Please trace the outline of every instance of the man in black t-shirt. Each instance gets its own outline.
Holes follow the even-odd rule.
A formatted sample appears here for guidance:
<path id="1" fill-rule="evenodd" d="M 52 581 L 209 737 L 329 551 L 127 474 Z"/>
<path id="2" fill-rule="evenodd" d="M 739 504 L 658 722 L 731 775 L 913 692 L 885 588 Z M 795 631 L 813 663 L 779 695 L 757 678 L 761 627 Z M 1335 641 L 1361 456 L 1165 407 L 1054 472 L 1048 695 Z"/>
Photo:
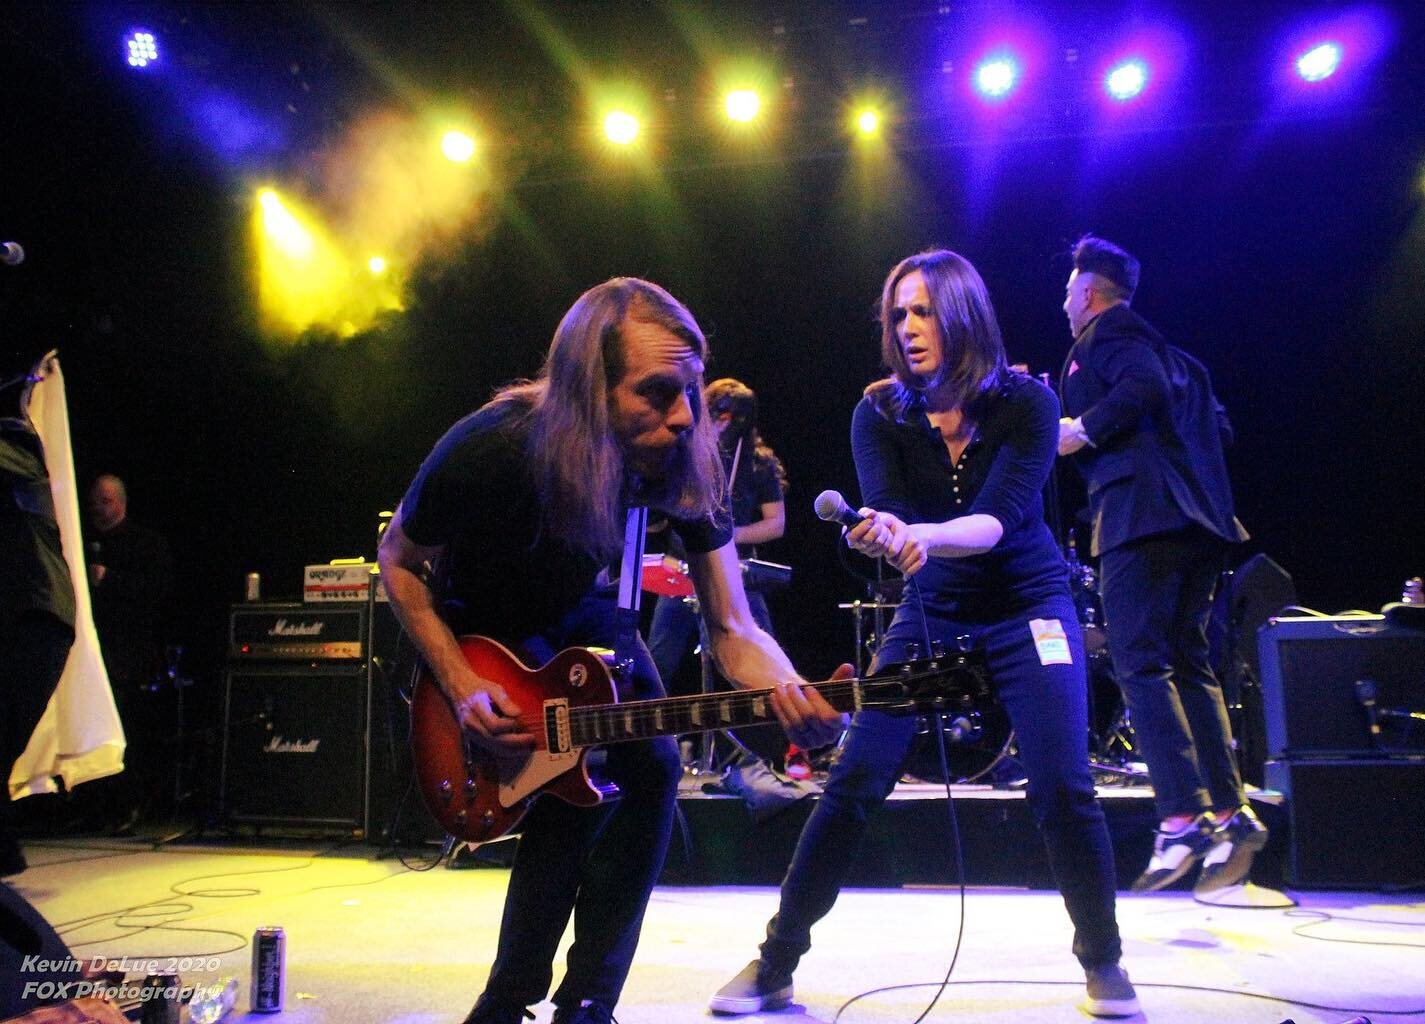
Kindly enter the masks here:
<path id="1" fill-rule="evenodd" d="M 488 404 L 454 426 L 425 461 L 382 540 L 378 561 L 392 606 L 476 745 L 498 759 L 521 763 L 530 755 L 535 739 L 519 722 L 520 709 L 498 682 L 478 676 L 460 652 L 455 633 L 476 631 L 503 643 L 535 665 L 569 645 L 617 645 L 613 597 L 602 570 L 621 549 L 626 506 L 643 503 L 668 515 L 687 548 L 690 572 L 707 616 L 713 655 L 725 675 L 744 687 L 775 687 L 770 703 L 783 727 L 802 746 L 831 741 L 842 717 L 801 680 L 773 639 L 756 626 L 749 612 L 723 503 L 725 488 L 713 433 L 702 408 L 702 372 L 707 345 L 691 313 L 663 289 L 639 279 L 617 278 L 586 292 L 563 317 L 537 379 L 505 388 Z M 467 1024 L 515 1024 L 549 992 L 555 948 L 572 913 L 576 929 L 564 980 L 554 994 L 556 1024 L 607 1024 L 626 978 L 647 903 L 670 837 L 679 763 L 672 738 L 611 745 L 605 769 L 624 795 L 611 805 L 581 809 L 551 798 L 539 799 L 526 817 L 507 895 L 496 959 Z M 631 677 L 621 683 L 621 697 L 656 698 L 662 691 L 646 647 L 636 638 Z"/>

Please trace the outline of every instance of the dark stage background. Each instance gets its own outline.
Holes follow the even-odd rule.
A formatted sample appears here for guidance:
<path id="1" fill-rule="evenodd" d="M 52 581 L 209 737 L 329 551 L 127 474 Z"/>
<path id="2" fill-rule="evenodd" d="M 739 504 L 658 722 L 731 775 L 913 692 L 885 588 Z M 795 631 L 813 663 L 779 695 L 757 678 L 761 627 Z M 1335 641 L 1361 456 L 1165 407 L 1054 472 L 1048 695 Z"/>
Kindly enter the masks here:
<path id="1" fill-rule="evenodd" d="M 1425 145 L 1418 27 L 1401 4 L 1392 47 L 1348 102 L 1301 117 L 1261 117 L 1260 51 L 1200 104 L 1142 127 L 1035 124 L 990 138 L 942 132 L 925 120 L 897 154 L 898 175 L 865 177 L 849 147 L 808 141 L 819 129 L 810 114 L 753 158 L 673 142 L 657 179 L 551 151 L 578 141 L 566 122 L 569 89 L 514 7 L 189 5 L 127 9 L 53 4 L 7 8 L 0 234 L 24 242 L 29 261 L 0 271 L 6 351 L 60 349 L 81 486 L 109 471 L 129 482 L 132 515 L 170 537 L 180 569 L 176 632 L 203 687 L 218 687 L 225 605 L 240 597 L 244 572 L 261 572 L 267 597 L 298 594 L 303 564 L 374 552 L 377 512 L 394 506 L 422 457 L 447 426 L 509 378 L 534 372 L 557 319 L 582 289 L 618 273 L 652 277 L 688 303 L 713 340 L 710 376 L 736 375 L 760 392 L 764 433 L 791 473 L 788 534 L 764 555 L 796 566 L 795 584 L 772 605 L 784 643 L 809 676 L 851 657 L 850 619 L 834 605 L 859 595 L 835 559 L 836 530 L 813 519 L 810 500 L 825 486 L 856 493 L 847 440 L 850 410 L 878 367 L 872 309 L 884 273 L 901 255 L 937 243 L 971 257 L 990 285 L 1012 357 L 1056 375 L 1070 337 L 1060 308 L 1071 240 L 1090 230 L 1122 243 L 1144 261 L 1136 309 L 1209 366 L 1238 431 L 1231 459 L 1240 516 L 1254 536 L 1242 555 L 1263 550 L 1294 574 L 1303 601 L 1323 610 L 1379 607 L 1425 566 L 1421 519 L 1425 442 L 1425 279 Z M 257 168 L 284 171 L 335 136 L 360 102 L 410 102 L 389 75 L 527 109 L 547 101 L 554 115 L 509 137 L 546 146 L 540 165 L 513 179 L 473 228 L 428 258 L 411 283 L 405 311 L 344 342 L 314 334 L 298 344 L 270 344 L 257 330 L 249 252 L 250 174 L 185 130 L 170 91 L 123 68 L 115 41 L 123 19 L 143 15 L 171 38 L 187 31 L 207 48 L 184 66 L 289 90 L 288 63 L 300 61 L 311 86 L 290 114 L 288 146 L 262 156 Z M 915 66 L 936 46 L 913 4 L 826 5 L 813 17 L 793 5 L 699 7 L 708 19 L 726 17 L 726 43 L 775 52 L 827 89 L 879 68 L 917 89 Z M 588 4 L 545 8 L 602 66 L 650 64 L 650 75 L 696 81 L 695 47 L 673 38 L 652 8 Z M 1300 5 L 1162 5 L 1188 28 L 1204 62 L 1248 53 Z M 1042 15 L 1072 33 L 1087 11 L 1128 18 L 1128 5 L 1042 5 Z M 385 50 L 382 63 L 357 58 L 356 36 Z"/>

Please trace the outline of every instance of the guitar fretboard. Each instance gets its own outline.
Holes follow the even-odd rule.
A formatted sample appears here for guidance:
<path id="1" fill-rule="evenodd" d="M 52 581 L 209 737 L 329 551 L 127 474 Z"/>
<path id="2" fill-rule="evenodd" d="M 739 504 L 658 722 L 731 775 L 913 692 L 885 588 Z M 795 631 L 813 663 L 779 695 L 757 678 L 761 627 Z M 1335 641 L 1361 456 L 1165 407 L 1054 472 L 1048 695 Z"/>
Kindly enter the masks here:
<path id="1" fill-rule="evenodd" d="M 667 735 L 705 731 L 774 722 L 775 718 L 770 699 L 771 690 L 734 691 L 641 701 L 590 708 L 572 708 L 569 712 L 569 734 L 572 745 L 581 747 Z M 860 693 L 862 680 L 855 679 L 818 683 L 817 690 L 838 711 L 855 711 L 861 706 Z"/>

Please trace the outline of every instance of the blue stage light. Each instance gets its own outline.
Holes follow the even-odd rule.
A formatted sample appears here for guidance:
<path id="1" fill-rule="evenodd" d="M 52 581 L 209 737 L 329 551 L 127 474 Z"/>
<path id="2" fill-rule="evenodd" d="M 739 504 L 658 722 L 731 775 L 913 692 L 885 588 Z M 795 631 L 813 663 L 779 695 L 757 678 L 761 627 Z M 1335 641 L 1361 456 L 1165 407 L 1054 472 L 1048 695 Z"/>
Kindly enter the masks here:
<path id="1" fill-rule="evenodd" d="M 1340 64 L 1342 52 L 1338 44 L 1327 42 L 1314 47 L 1299 56 L 1295 63 L 1297 74 L 1307 82 L 1317 82 L 1329 77 L 1336 72 Z"/>
<path id="2" fill-rule="evenodd" d="M 1142 61 L 1133 60 L 1115 66 L 1108 74 L 1105 81 L 1105 86 L 1110 96 L 1119 101 L 1126 101 L 1139 95 L 1147 85 L 1148 77 L 1148 69 Z"/>
<path id="3" fill-rule="evenodd" d="M 1017 83 L 1019 76 L 1019 69 L 1015 60 L 1005 57 L 999 57 L 980 63 L 975 72 L 975 88 L 983 96 L 990 99 L 999 99 L 1007 95 Z"/>
<path id="4" fill-rule="evenodd" d="M 125 37 L 125 53 L 127 62 L 131 67 L 144 68 L 158 60 L 159 54 L 155 34 L 142 30 L 135 30 Z"/>

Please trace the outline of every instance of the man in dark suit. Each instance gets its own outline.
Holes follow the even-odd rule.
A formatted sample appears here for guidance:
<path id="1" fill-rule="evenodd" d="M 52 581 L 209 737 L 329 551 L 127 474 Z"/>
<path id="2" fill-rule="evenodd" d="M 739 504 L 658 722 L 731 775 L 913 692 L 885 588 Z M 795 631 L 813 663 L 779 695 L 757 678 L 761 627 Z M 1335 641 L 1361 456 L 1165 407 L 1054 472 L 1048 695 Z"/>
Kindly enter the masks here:
<path id="1" fill-rule="evenodd" d="M 1061 375 L 1060 455 L 1075 455 L 1086 481 L 1092 520 L 1092 554 L 1100 558 L 1101 590 L 1110 654 L 1152 782 L 1160 821 L 1151 862 L 1132 888 L 1145 892 L 1169 885 L 1203 862 L 1196 892 L 1212 892 L 1242 881 L 1267 832 L 1248 806 L 1234 756 L 1225 701 L 1210 664 L 1206 631 L 1214 590 L 1229 544 L 1247 539 L 1235 516 L 1224 454 L 1232 431 L 1202 363 L 1176 347 L 1129 307 L 1139 279 L 1139 261 L 1114 244 L 1087 235 L 1076 244 L 1064 307 L 1075 339 Z"/>

